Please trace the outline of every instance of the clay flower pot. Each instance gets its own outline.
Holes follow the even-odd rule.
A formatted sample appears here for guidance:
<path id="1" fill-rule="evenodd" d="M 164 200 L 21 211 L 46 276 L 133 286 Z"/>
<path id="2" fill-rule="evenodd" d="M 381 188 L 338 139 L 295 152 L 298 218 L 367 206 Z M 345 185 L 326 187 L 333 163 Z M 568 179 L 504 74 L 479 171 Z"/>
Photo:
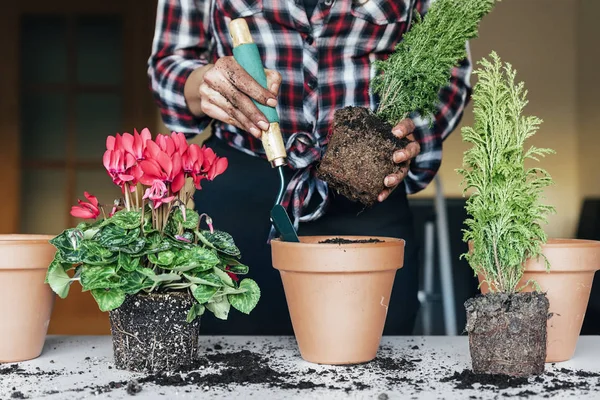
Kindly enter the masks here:
<path id="1" fill-rule="evenodd" d="M 200 317 L 188 324 L 186 317 L 189 309 L 194 305 L 195 301 L 188 292 L 167 292 L 161 293 L 139 294 L 127 297 L 123 304 L 118 308 L 109 312 L 115 365 L 118 369 L 141 372 L 170 372 L 190 365 L 198 358 Z"/>
<path id="2" fill-rule="evenodd" d="M 551 264 L 550 273 L 546 271 L 543 259 L 537 260 L 529 260 L 526 266 L 525 272 L 519 286 L 523 286 L 530 280 L 537 282 L 550 301 L 549 310 L 551 316 L 547 322 L 547 351 L 546 362 L 556 362 L 567 361 L 573 356 L 580 333 L 588 303 L 595 272 L 600 268 L 600 241 L 573 239 L 549 239 L 543 247 L 543 253 Z M 488 287 L 484 282 L 481 286 L 481 293 L 489 293 Z M 528 285 L 525 291 L 533 291 L 532 285 Z M 483 281 L 480 275 L 479 282 Z"/>
<path id="3" fill-rule="evenodd" d="M 0 235 L 0 363 L 7 362 L 17 362 L 37 358 L 42 352 L 54 302 L 55 296 L 50 287 L 45 284 L 45 279 L 47 268 L 54 258 L 55 248 L 48 242 L 53 236 L 31 235 Z"/>
<path id="4" fill-rule="evenodd" d="M 309 362 L 321 364 L 356 364 L 370 361 L 376 357 L 383 331 L 393 284 L 397 270 L 403 266 L 404 250 L 404 240 L 382 237 L 373 237 L 380 242 L 370 243 L 319 243 L 331 237 L 300 237 L 300 242 L 284 242 L 277 240 L 271 241 L 273 266 L 280 271 L 294 331 L 302 358 Z M 372 237 L 361 237 L 345 236 L 345 240 L 368 240 Z"/>

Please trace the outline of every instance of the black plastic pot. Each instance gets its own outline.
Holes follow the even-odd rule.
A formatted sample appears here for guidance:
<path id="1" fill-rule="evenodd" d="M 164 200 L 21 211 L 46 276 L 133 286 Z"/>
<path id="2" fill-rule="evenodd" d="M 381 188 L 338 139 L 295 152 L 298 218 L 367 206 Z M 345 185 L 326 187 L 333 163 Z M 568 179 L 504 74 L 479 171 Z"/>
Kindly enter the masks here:
<path id="1" fill-rule="evenodd" d="M 190 364 L 198 358 L 200 320 L 198 319 L 191 323 L 186 322 L 187 313 L 194 303 L 192 296 L 186 292 L 169 292 L 128 296 L 122 306 L 109 313 L 113 343 L 115 367 L 124 370 L 143 372 L 174 371 Z"/>

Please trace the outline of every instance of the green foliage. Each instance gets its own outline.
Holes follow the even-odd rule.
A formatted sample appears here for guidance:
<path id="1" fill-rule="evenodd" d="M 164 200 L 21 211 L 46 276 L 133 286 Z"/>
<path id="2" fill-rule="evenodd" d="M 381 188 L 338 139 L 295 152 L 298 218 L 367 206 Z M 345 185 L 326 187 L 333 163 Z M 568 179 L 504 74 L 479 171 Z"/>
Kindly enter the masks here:
<path id="1" fill-rule="evenodd" d="M 227 319 L 231 306 L 243 313 L 248 313 L 256 306 L 261 292 L 255 282 L 245 278 L 239 285 L 235 274 L 248 274 L 248 267 L 238 262 L 241 255 L 231 235 L 221 231 L 199 232 L 200 217 L 194 210 L 186 209 L 184 218 L 181 210 L 178 206 L 171 213 L 162 233 L 152 227 L 152 222 L 139 211 L 120 211 L 111 217 L 91 224 L 81 223 L 76 228 L 68 229 L 51 240 L 56 249 L 55 259 L 48 268 L 46 282 L 62 298 L 67 297 L 72 282 L 79 281 L 83 291 L 90 291 L 102 311 L 111 311 L 121 306 L 127 296 L 142 293 L 188 290 L 197 302 L 189 311 L 187 320 L 191 322 L 209 309 L 219 319 Z"/>
<path id="2" fill-rule="evenodd" d="M 376 61 L 377 75 L 373 80 L 371 85 L 374 92 L 380 96 L 380 103 L 377 110 L 378 116 L 394 125 L 414 111 L 426 118 L 435 112 L 439 101 L 438 92 L 449 82 L 452 68 L 466 57 L 466 41 L 478 37 L 478 26 L 481 19 L 492 10 L 496 0 L 435 0 L 423 19 L 415 12 L 416 19 L 412 27 L 403 37 L 401 41 L 387 60 Z"/>
<path id="3" fill-rule="evenodd" d="M 526 260 L 540 256 L 546 236 L 540 224 L 546 221 L 546 215 L 554 211 L 553 207 L 539 203 L 545 188 L 553 183 L 549 174 L 541 168 L 525 168 L 525 161 L 529 159 L 537 161 L 541 157 L 554 152 L 549 149 L 530 147 L 525 151 L 524 142 L 536 133 L 542 121 L 534 116 L 523 116 L 527 94 L 523 83 L 515 84 L 516 71 L 507 63 L 503 65 L 498 55 L 493 51 L 490 61 L 484 58 L 480 63 L 482 68 L 474 72 L 479 78 L 473 94 L 475 122 L 473 127 L 465 127 L 462 131 L 463 140 L 473 145 L 464 155 L 463 168 L 457 171 L 463 176 L 464 191 L 474 190 L 467 202 L 466 208 L 470 217 L 466 222 L 464 241 L 473 241 L 473 252 L 464 255 L 476 273 L 481 273 L 493 291 L 512 293 L 518 290 L 517 285 L 522 277 Z"/>

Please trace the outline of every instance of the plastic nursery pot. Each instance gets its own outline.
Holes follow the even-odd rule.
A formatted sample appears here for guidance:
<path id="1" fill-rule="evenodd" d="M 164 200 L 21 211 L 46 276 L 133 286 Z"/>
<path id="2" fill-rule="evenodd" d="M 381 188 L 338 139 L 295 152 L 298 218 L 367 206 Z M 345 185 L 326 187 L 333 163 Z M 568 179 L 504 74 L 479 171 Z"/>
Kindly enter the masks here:
<path id="1" fill-rule="evenodd" d="M 35 235 L 0 235 L 0 362 L 17 362 L 37 358 L 42 352 L 54 303 L 55 296 L 50 287 L 44 283 L 47 269 L 53 259 L 56 249 L 48 242 L 53 236 Z"/>
<path id="2" fill-rule="evenodd" d="M 273 266 L 280 271 L 293 328 L 302 358 L 307 361 L 319 364 L 356 364 L 370 361 L 376 357 L 383 331 L 393 284 L 397 270 L 403 266 L 405 240 L 383 237 L 341 236 L 342 239 L 353 241 L 375 239 L 381 241 L 374 243 L 350 243 L 344 244 L 318 243 L 334 237 L 314 236 L 300 238 L 300 242 L 283 242 L 278 239 L 271 242 Z"/>
<path id="3" fill-rule="evenodd" d="M 519 286 L 525 285 L 528 281 L 532 280 L 538 283 L 542 291 L 546 293 L 550 303 L 549 311 L 551 315 L 547 322 L 547 332 L 548 337 L 546 362 L 557 362 L 566 361 L 573 357 L 585 315 L 590 295 L 594 274 L 600 267 L 600 241 L 573 239 L 549 239 L 543 247 L 543 253 L 550 263 L 550 272 L 546 271 L 543 258 L 536 260 L 532 259 L 527 262 L 524 275 Z M 480 292 L 485 293 L 489 292 L 488 284 L 482 283 Z M 525 290 L 532 291 L 533 287 L 530 283 Z M 479 282 L 484 279 L 479 275 Z"/>
<path id="4" fill-rule="evenodd" d="M 198 357 L 200 319 L 190 323 L 186 322 L 186 316 L 194 301 L 190 294 L 186 292 L 167 292 L 163 293 L 140 294 L 127 297 L 124 303 L 117 309 L 109 312 L 115 365 L 118 369 L 141 372 L 169 372 L 189 366 Z"/>

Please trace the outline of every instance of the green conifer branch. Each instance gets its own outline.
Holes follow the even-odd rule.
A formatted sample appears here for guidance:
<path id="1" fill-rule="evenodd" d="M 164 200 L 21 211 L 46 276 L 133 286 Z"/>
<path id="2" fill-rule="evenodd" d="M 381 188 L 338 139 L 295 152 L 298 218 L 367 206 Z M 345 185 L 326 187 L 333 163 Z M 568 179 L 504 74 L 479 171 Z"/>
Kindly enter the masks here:
<path id="1" fill-rule="evenodd" d="M 462 175 L 465 194 L 469 189 L 473 192 L 467 201 L 466 210 L 469 215 L 464 232 L 464 241 L 473 241 L 473 252 L 464 255 L 475 272 L 483 275 L 491 290 L 510 293 L 520 290 L 517 286 L 523 275 L 525 263 L 529 258 L 536 258 L 542 255 L 542 245 L 547 238 L 540 224 L 546 221 L 546 215 L 555 212 L 553 207 L 539 203 L 545 187 L 554 184 L 549 174 L 541 168 L 525 168 L 525 160 L 536 160 L 555 151 L 550 149 L 531 147 L 525 150 L 525 141 L 536 133 L 542 121 L 534 116 L 522 116 L 523 111 L 528 102 L 524 83 L 515 84 L 516 72 L 509 63 L 503 65 L 499 56 L 492 51 L 491 60 L 483 59 L 480 63 L 482 68 L 474 72 L 479 78 L 473 94 L 475 122 L 473 127 L 465 127 L 462 131 L 463 140 L 473 145 L 464 153 L 463 168 L 456 171 Z"/>
<path id="2" fill-rule="evenodd" d="M 379 117 L 394 125 L 414 111 L 425 117 L 435 113 L 439 100 L 438 93 L 450 80 L 452 68 L 467 56 L 466 51 L 466 41 L 478 37 L 478 26 L 481 19 L 492 10 L 496 0 L 437 0 L 432 2 L 425 18 L 421 19 L 419 13 L 415 12 L 415 21 L 388 59 L 375 62 L 377 73 L 371 84 L 373 92 L 380 96 L 380 103 L 376 112 Z"/>

